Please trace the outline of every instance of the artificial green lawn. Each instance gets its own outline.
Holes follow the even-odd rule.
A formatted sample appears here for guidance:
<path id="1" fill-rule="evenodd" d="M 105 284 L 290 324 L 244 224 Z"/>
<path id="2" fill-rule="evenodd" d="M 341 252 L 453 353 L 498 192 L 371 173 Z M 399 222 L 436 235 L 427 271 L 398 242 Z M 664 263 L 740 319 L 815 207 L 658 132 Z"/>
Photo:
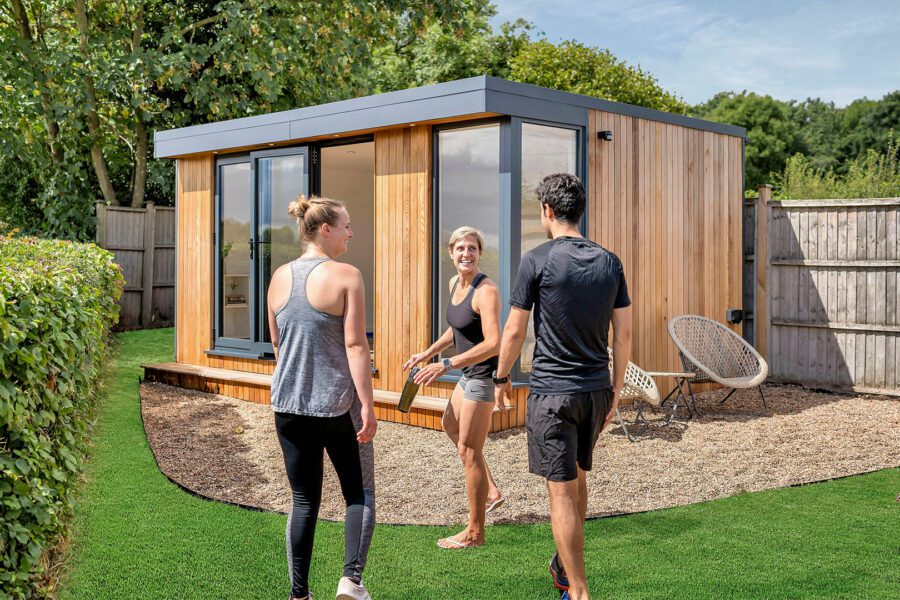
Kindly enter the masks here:
<path id="1" fill-rule="evenodd" d="M 792 598 L 801 597 L 900 598 L 900 468 L 825 483 L 740 496 L 691 506 L 588 522 L 586 535 L 587 557 L 591 589 L 595 597 L 641 598 Z M 119 338 L 96 428 L 94 453 L 76 514 L 72 544 L 59 595 L 62 599 L 134 598 L 286 598 L 289 590 L 284 550 L 285 516 L 246 510 L 193 497 L 169 482 L 157 469 L 141 426 L 138 392 L 139 364 L 172 360 L 174 331 L 166 329 L 122 334 Z M 476 598 L 557 599 L 545 567 L 553 549 L 549 525 L 489 527 L 487 547 L 466 551 L 441 551 L 433 541 L 459 528 L 378 526 L 364 579 L 375 600 Z M 319 522 L 310 586 L 318 599 L 333 598 L 342 563 L 342 525 Z M 438 474 L 411 474 L 410 485 L 419 477 Z"/>

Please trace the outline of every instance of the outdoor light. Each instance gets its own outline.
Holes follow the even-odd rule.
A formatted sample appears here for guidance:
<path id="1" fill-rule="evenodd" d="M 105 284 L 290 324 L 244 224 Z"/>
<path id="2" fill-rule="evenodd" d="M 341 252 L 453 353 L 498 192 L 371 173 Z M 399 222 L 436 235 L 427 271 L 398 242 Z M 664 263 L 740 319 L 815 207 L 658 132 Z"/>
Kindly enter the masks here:
<path id="1" fill-rule="evenodd" d="M 599 131 L 598 134 L 598 139 L 605 141 L 612 141 L 613 139 L 613 132 L 608 130 L 603 130 L 605 131 Z"/>
<path id="2" fill-rule="evenodd" d="M 742 322 L 743 318 L 743 311 L 740 309 L 728 309 L 726 312 L 726 319 L 728 323 L 734 324 L 738 324 Z"/>

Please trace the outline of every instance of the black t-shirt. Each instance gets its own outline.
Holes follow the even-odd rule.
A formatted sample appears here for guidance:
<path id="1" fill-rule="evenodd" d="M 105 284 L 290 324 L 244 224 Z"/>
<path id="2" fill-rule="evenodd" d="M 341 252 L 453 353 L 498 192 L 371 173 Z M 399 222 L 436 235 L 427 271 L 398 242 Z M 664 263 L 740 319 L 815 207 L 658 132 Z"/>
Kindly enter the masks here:
<path id="1" fill-rule="evenodd" d="M 534 308 L 534 329 L 536 339 L 530 385 L 532 391 L 543 394 L 564 394 L 594 391 L 611 387 L 609 367 L 608 334 L 613 309 L 626 307 L 631 304 L 621 262 L 617 256 L 588 239 L 563 236 L 554 239 L 526 253 L 522 259 L 510 300 L 512 306 L 527 310 Z"/>

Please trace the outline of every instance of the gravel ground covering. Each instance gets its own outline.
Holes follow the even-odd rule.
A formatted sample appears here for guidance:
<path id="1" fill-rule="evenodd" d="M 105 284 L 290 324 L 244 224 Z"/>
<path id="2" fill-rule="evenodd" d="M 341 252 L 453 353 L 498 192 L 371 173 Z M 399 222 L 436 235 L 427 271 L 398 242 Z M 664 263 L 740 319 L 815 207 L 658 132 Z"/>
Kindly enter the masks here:
<path id="1" fill-rule="evenodd" d="M 651 427 L 631 444 L 616 424 L 601 436 L 594 453 L 594 469 L 588 474 L 590 517 L 644 511 L 704 501 L 745 492 L 776 488 L 900 466 L 900 398 L 824 393 L 793 386 L 765 386 L 769 410 L 763 408 L 756 391 L 738 391 L 722 406 L 722 390 L 697 396 L 702 418 L 687 420 L 682 416 L 669 427 L 663 427 L 663 414 L 651 418 Z M 161 470 L 171 479 L 203 496 L 281 512 L 290 510 L 290 494 L 270 407 L 154 383 L 141 385 L 142 414 L 147 437 Z M 466 522 L 465 474 L 445 433 L 381 421 L 375 438 L 377 522 L 444 525 Z M 548 521 L 549 507 L 542 479 L 528 473 L 525 430 L 519 429 L 490 435 L 484 450 L 488 464 L 508 502 L 487 520 L 491 523 L 524 523 Z M 343 520 L 344 508 L 336 476 L 327 460 L 321 518 Z"/>

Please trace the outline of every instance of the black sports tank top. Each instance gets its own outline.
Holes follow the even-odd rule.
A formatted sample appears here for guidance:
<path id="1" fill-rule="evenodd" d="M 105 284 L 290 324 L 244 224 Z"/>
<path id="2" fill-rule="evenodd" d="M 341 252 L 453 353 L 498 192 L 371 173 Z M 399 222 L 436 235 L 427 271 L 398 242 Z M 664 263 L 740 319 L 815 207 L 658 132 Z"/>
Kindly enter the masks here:
<path id="1" fill-rule="evenodd" d="M 472 309 L 472 298 L 475 290 L 487 276 L 483 273 L 479 273 L 475 278 L 465 298 L 457 305 L 453 305 L 453 296 L 459 282 L 458 278 L 452 290 L 446 313 L 447 322 L 453 330 L 455 350 L 460 354 L 467 351 L 484 340 L 480 315 Z M 461 370 L 466 377 L 477 379 L 490 379 L 493 371 L 497 369 L 498 359 L 496 355 L 480 363 L 463 367 Z"/>

